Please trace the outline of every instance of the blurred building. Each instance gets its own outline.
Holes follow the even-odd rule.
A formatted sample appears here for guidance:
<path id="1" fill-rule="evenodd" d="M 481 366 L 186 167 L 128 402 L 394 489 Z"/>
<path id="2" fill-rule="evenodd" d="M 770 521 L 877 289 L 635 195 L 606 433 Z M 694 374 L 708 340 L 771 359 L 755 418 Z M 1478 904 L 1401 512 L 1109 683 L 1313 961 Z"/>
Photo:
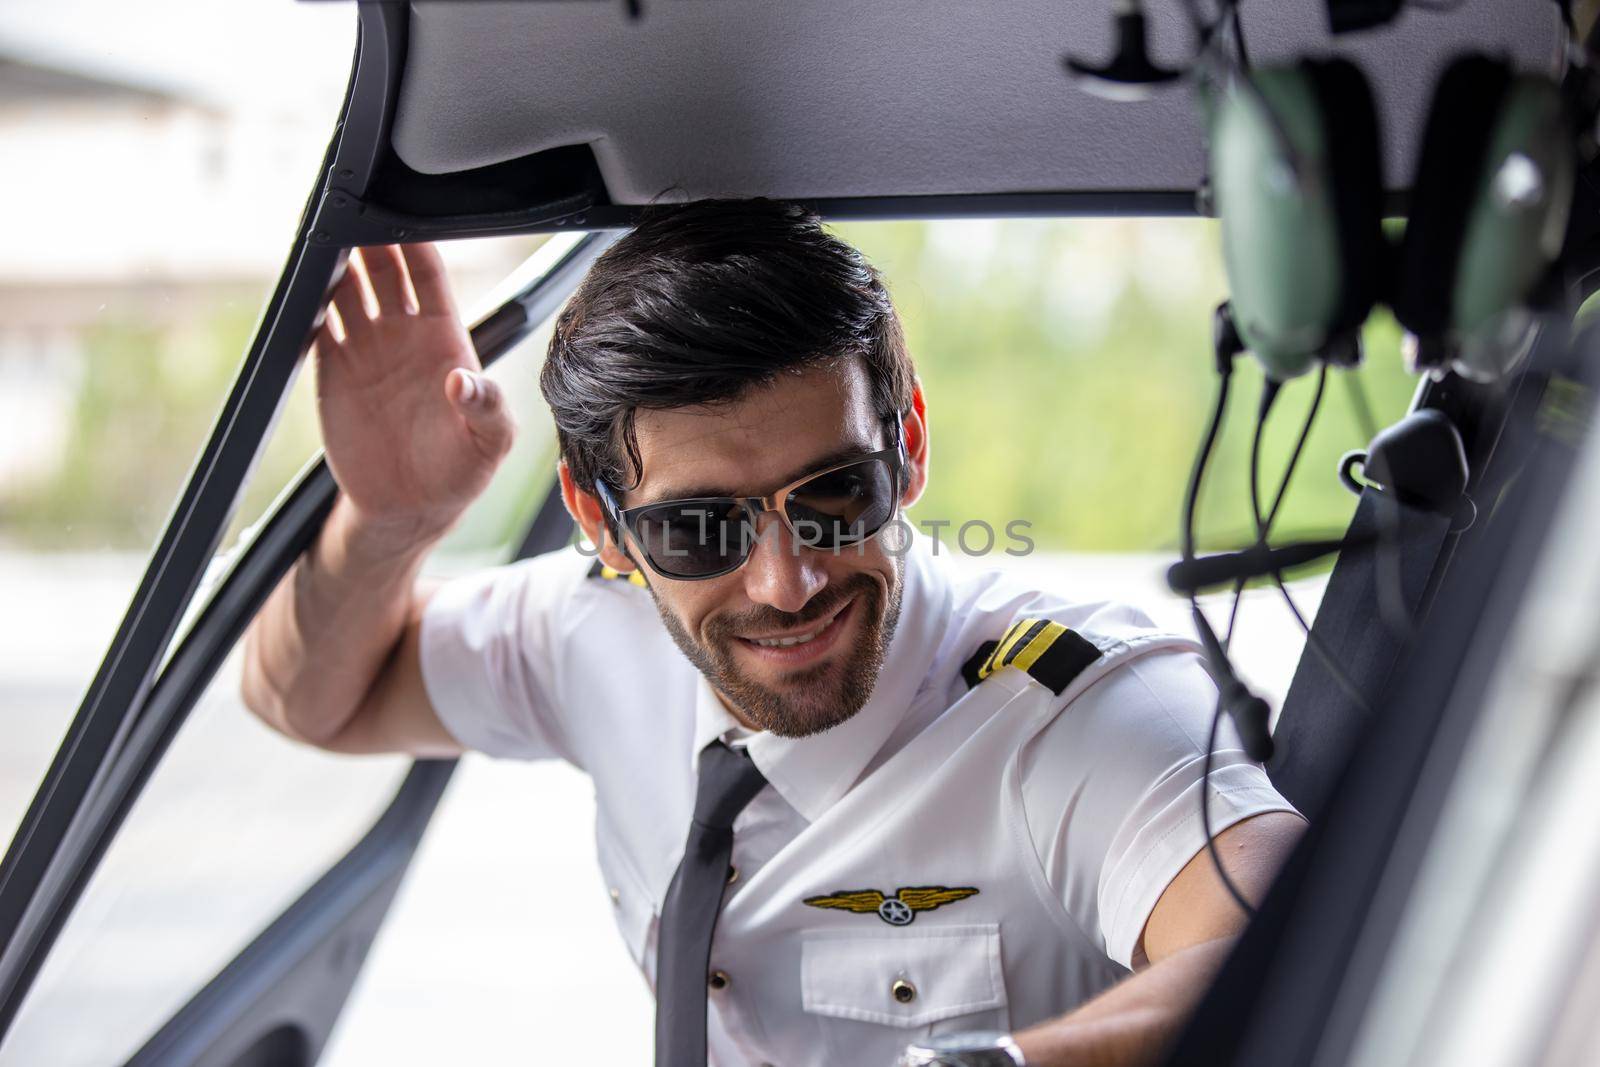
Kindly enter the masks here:
<path id="1" fill-rule="evenodd" d="M 99 66 L 86 53 L 83 63 L 0 44 L 0 234 L 0 439 L 0 495 L 22 484 L 49 480 L 70 427 L 70 413 L 81 382 L 85 336 L 97 327 L 131 325 L 156 338 L 180 333 L 221 310 L 253 318 L 280 271 L 333 126 L 327 113 L 304 104 L 208 96 L 201 90 L 164 85 Z M 514 248 L 477 245 L 451 251 L 458 287 L 475 291 L 502 277 L 519 256 Z M 215 358 L 232 362 L 239 352 L 218 353 Z"/>

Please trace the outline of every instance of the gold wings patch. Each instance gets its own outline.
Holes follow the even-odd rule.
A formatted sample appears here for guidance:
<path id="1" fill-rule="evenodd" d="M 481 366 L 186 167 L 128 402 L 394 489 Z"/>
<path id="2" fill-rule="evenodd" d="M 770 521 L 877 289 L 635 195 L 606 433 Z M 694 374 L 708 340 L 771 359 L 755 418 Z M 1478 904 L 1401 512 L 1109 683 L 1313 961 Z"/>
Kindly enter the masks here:
<path id="1" fill-rule="evenodd" d="M 831 894 L 806 898 L 802 903 L 816 908 L 845 910 L 856 913 L 876 913 L 884 922 L 898 926 L 908 925 L 914 920 L 916 913 L 933 909 L 978 894 L 979 890 L 973 887 L 924 886 L 920 887 L 903 887 L 890 897 L 877 890 L 838 891 Z"/>

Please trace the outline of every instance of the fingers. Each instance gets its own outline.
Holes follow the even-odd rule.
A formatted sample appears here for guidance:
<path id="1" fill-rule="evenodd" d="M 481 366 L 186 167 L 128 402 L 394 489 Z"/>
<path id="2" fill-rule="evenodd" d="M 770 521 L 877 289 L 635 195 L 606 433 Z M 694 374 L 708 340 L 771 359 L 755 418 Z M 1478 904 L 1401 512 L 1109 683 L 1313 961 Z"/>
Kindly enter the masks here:
<path id="1" fill-rule="evenodd" d="M 333 330 L 333 316 L 325 316 L 323 321 L 313 335 L 313 349 L 319 358 L 330 356 L 341 349 L 340 341 L 335 337 Z"/>
<path id="2" fill-rule="evenodd" d="M 380 314 L 407 314 L 412 312 L 414 307 L 407 282 L 405 265 L 399 249 L 392 245 L 361 248 L 356 254 L 365 273 Z"/>
<path id="3" fill-rule="evenodd" d="M 486 454 L 497 459 L 509 451 L 515 432 L 515 426 L 506 405 L 500 386 L 485 375 L 471 372 L 458 367 L 446 377 L 447 395 Z"/>
<path id="4" fill-rule="evenodd" d="M 369 330 L 371 321 L 366 305 L 366 298 L 359 271 L 348 270 L 333 291 L 333 303 L 346 342 L 359 343 Z"/>
<path id="5" fill-rule="evenodd" d="M 374 321 L 416 314 L 454 316 L 455 309 L 441 257 L 431 244 L 403 246 L 390 245 L 359 248 L 351 255 L 348 268 L 332 290 L 330 319 L 334 320 L 335 328 L 318 333 L 327 350 L 333 350 L 332 342 L 359 350 L 372 335 Z"/>
<path id="6" fill-rule="evenodd" d="M 442 260 L 436 248 L 430 244 L 411 244 L 400 247 L 407 268 L 420 313 L 426 315 L 454 314 L 454 304 Z"/>

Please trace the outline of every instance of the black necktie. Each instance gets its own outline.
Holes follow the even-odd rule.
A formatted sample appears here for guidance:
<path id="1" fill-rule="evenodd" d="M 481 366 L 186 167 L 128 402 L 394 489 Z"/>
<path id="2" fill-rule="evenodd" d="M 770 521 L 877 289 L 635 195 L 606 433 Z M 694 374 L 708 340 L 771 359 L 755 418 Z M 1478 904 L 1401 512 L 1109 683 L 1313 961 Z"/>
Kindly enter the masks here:
<path id="1" fill-rule="evenodd" d="M 745 751 L 735 752 L 716 740 L 700 754 L 697 798 L 683 857 L 669 887 L 659 927 L 655 1064 L 659 1067 L 705 1067 L 707 1060 L 707 994 L 712 936 L 728 880 L 735 818 L 767 783 Z"/>

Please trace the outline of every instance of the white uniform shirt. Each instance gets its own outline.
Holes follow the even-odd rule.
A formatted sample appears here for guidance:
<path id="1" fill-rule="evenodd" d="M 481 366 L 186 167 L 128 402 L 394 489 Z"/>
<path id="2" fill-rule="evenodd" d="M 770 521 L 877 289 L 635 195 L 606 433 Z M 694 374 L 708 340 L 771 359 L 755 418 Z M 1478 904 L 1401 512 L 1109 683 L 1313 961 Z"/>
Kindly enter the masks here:
<path id="1" fill-rule="evenodd" d="M 974 1028 L 1018 1029 L 1073 1008 L 1127 974 L 1146 920 L 1168 883 L 1205 844 L 1196 805 L 1215 689 L 1191 641 L 1158 632 L 1138 610 L 1116 603 L 1080 604 L 1026 588 L 998 572 L 959 576 L 915 538 L 906 559 L 901 619 L 871 699 L 853 718 L 821 734 L 797 740 L 756 732 L 745 743 L 769 783 L 735 822 L 734 868 L 713 944 L 712 967 L 728 980 L 709 994 L 709 1058 L 716 1065 L 888 1063 L 908 1041 L 931 1033 Z M 738 727 L 705 680 L 672 643 L 646 590 L 628 582 L 590 578 L 591 559 L 568 549 L 456 579 L 441 588 L 422 619 L 423 682 L 445 726 L 464 746 L 496 757 L 565 759 L 591 774 L 596 786 L 598 855 L 627 947 L 653 989 L 659 913 L 689 829 L 699 750 Z M 983 641 L 997 639 L 1020 617 L 1051 618 L 1087 637 L 1103 654 L 1060 696 L 1010 666 L 969 689 L 960 669 Z M 1209 789 L 1214 833 L 1262 812 L 1293 810 L 1241 751 L 1225 723 Z M 907 887 L 963 890 L 936 907 L 891 917 L 869 907 Z M 859 910 L 813 903 L 856 893 Z"/>

